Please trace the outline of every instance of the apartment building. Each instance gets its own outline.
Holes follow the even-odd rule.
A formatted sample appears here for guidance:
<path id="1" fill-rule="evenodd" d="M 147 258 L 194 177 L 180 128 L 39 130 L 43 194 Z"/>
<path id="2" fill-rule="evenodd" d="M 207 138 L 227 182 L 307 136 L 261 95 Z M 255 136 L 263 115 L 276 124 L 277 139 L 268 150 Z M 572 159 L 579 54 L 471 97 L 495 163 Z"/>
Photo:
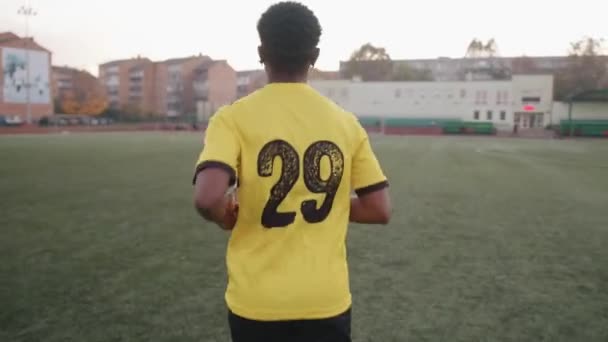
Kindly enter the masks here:
<path id="1" fill-rule="evenodd" d="M 266 74 L 264 70 L 247 70 L 243 71 L 237 71 L 237 84 L 236 97 L 241 98 L 250 94 L 256 90 L 264 86 L 267 82 L 267 78 Z"/>
<path id="2" fill-rule="evenodd" d="M 194 101 L 196 105 L 196 112 L 199 120 L 203 121 L 208 119 L 217 109 L 234 101 L 237 96 L 237 74 L 233 68 L 224 60 L 213 60 L 200 63 L 194 70 L 193 80 L 192 84 L 194 89 Z"/>
<path id="3" fill-rule="evenodd" d="M 98 79 L 87 71 L 66 67 L 52 66 L 52 89 L 53 99 L 59 113 L 72 114 L 99 114 L 106 108 L 106 104 L 105 92 Z M 78 108 L 63 108 L 67 103 L 76 103 Z"/>
<path id="4" fill-rule="evenodd" d="M 41 117 L 53 114 L 53 105 L 51 99 L 51 52 L 37 43 L 30 37 L 22 38 L 11 32 L 0 32 L 0 68 L 3 76 L 0 80 L 0 115 L 7 116 L 22 122 L 35 122 Z"/>
<path id="5" fill-rule="evenodd" d="M 194 70 L 201 64 L 211 61 L 212 59 L 207 56 L 200 55 L 192 57 L 170 59 L 163 62 L 158 62 L 157 77 L 157 81 L 158 97 L 159 101 L 157 109 L 159 113 L 166 113 L 167 116 L 173 117 L 196 112 L 196 104 L 194 100 Z"/>
<path id="6" fill-rule="evenodd" d="M 170 117 L 177 117 L 195 114 L 199 111 L 199 107 L 203 106 L 209 110 L 214 110 L 223 105 L 232 102 L 236 97 L 236 73 L 227 62 L 222 60 L 214 61 L 209 56 L 199 55 L 182 58 L 177 58 L 154 62 L 146 58 L 139 58 L 115 61 L 100 65 L 100 80 L 106 91 L 111 108 L 136 113 L 146 114 L 147 113 Z"/>
<path id="7" fill-rule="evenodd" d="M 241 98 L 248 95 L 256 90 L 261 88 L 267 84 L 267 78 L 265 70 L 246 70 L 237 72 L 237 98 Z M 309 80 L 336 80 L 340 79 L 340 75 L 339 71 L 324 71 L 314 68 L 312 68 L 309 73 Z"/>
<path id="8" fill-rule="evenodd" d="M 99 78 L 108 100 L 108 105 L 110 109 L 117 110 L 127 110 L 131 106 L 139 106 L 146 99 L 151 98 L 150 94 L 145 94 L 145 91 L 150 89 L 150 84 L 154 85 L 155 71 L 154 73 L 155 66 L 153 62 L 146 58 L 138 57 L 136 58 L 112 61 L 99 66 Z M 136 110 L 143 111 L 143 105 Z"/>

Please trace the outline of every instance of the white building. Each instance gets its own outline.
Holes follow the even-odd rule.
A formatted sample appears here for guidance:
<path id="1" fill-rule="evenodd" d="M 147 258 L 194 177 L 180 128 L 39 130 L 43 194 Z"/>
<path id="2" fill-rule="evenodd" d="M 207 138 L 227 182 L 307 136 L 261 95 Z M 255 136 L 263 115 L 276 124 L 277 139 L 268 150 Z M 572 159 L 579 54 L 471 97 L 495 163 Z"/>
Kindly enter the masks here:
<path id="1" fill-rule="evenodd" d="M 520 129 L 539 128 L 552 124 L 553 75 L 514 75 L 510 80 L 500 81 L 428 82 L 359 82 L 347 80 L 327 81 L 310 81 L 310 85 L 346 109 L 361 117 L 453 119 L 467 121 L 479 121 L 492 122 L 498 130 L 512 130 L 517 122 Z"/>

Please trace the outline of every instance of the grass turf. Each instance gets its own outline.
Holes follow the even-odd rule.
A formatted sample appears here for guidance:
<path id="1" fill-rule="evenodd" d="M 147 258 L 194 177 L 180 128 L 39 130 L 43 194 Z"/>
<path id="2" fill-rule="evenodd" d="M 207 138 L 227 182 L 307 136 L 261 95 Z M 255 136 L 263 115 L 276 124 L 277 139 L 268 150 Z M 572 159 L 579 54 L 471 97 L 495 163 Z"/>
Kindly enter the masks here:
<path id="1" fill-rule="evenodd" d="M 608 143 L 604 141 L 557 141 L 446 137 L 379 138 L 374 145 L 389 177 L 396 210 L 389 227 L 352 226 L 349 235 L 349 258 L 354 301 L 353 336 L 355 341 L 608 341 Z M 200 147 L 200 137 L 192 134 L 107 134 L 0 137 L 0 341 L 228 341 L 223 291 L 225 284 L 224 253 L 227 235 L 199 219 L 192 208 L 190 184 L 194 159 Z"/>

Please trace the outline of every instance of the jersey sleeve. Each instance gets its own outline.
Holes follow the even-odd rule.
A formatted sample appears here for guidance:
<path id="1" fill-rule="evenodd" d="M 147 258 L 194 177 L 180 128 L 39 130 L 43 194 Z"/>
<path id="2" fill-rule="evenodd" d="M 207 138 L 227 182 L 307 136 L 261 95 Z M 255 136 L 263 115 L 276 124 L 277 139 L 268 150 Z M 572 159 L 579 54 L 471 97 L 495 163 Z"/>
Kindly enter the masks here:
<path id="1" fill-rule="evenodd" d="M 356 123 L 358 146 L 355 150 L 352 160 L 351 179 L 351 185 L 358 196 L 361 196 L 388 187 L 388 181 L 382 170 L 377 158 L 372 149 L 367 132 L 358 122 Z"/>
<path id="2" fill-rule="evenodd" d="M 203 148 L 196 163 L 196 168 L 192 183 L 195 183 L 197 174 L 206 168 L 213 167 L 225 170 L 230 176 L 230 186 L 236 182 L 237 176 L 238 163 L 240 156 L 240 143 L 236 129 L 231 124 L 230 118 L 227 118 L 227 113 L 225 108 L 219 110 L 216 114 L 212 116 L 206 129 Z"/>

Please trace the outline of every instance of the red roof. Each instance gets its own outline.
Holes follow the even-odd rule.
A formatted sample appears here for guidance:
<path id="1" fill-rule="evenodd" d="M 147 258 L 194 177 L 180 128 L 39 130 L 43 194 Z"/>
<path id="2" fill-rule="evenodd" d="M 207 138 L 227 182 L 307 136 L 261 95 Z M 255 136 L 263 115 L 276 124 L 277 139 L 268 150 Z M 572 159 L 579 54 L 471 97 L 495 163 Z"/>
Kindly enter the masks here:
<path id="1" fill-rule="evenodd" d="M 0 32 L 0 46 L 10 47 L 15 48 L 26 48 L 45 51 L 50 53 L 51 52 L 34 41 L 33 37 L 23 38 L 18 36 L 11 32 Z"/>

